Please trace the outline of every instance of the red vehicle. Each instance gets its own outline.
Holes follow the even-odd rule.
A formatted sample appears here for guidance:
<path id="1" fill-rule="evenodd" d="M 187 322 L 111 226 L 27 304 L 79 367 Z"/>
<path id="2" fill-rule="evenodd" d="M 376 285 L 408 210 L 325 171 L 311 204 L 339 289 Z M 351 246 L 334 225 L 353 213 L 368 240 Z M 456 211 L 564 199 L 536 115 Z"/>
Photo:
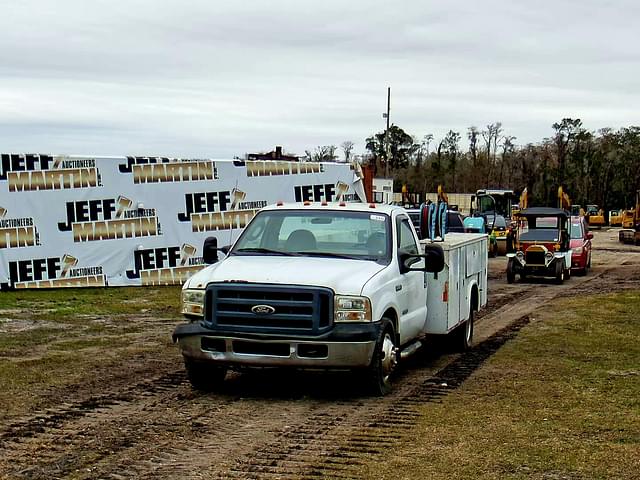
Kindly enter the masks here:
<path id="1" fill-rule="evenodd" d="M 578 216 L 572 216 L 570 226 L 570 247 L 572 251 L 571 270 L 581 275 L 586 275 L 591 266 L 591 258 L 593 233 L 589 232 L 587 223 L 584 217 Z"/>

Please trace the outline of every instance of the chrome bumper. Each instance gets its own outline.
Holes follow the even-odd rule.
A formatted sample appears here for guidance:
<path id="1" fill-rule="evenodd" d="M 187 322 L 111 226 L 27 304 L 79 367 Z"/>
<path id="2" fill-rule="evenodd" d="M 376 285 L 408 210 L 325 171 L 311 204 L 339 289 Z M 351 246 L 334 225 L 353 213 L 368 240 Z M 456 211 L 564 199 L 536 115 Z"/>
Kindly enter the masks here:
<path id="1" fill-rule="evenodd" d="M 319 340 L 310 341 L 296 340 L 260 340 L 226 336 L 220 336 L 210 337 L 198 335 L 179 337 L 178 342 L 184 357 L 194 360 L 222 364 L 230 366 L 263 367 L 286 367 L 332 369 L 365 367 L 370 364 L 375 347 L 376 341 L 352 342 L 330 342 Z M 203 348 L 207 343 L 207 339 L 211 340 L 214 348 Z M 263 353 L 271 350 L 279 353 Z"/>

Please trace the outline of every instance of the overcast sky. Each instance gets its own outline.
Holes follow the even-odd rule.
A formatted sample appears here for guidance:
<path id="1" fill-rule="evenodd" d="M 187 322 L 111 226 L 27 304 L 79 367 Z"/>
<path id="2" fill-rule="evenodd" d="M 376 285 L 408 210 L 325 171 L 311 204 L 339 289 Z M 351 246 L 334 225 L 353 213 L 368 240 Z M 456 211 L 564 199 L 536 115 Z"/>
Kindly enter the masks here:
<path id="1" fill-rule="evenodd" d="M 354 141 L 354 153 L 364 153 L 365 138 L 385 128 L 386 88 L 391 86 L 391 121 L 419 139 L 431 132 L 438 141 L 450 128 L 463 134 L 461 145 L 466 151 L 466 128 L 501 121 L 506 133 L 517 137 L 516 144 L 536 143 L 553 134 L 551 125 L 564 117 L 581 118 L 588 129 L 638 125 L 640 108 L 640 3 L 635 0 L 478 1 L 270 0 L 219 1 L 119 0 L 0 0 L 0 151 L 106 155 L 152 155 L 227 158 L 283 145 L 286 151 L 301 154 L 318 146 Z"/>

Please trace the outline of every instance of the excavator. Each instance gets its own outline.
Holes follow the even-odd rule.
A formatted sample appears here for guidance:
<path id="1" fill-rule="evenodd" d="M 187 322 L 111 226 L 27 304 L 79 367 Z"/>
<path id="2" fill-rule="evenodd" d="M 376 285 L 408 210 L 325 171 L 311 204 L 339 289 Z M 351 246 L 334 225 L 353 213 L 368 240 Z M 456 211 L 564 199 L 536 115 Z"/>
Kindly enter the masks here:
<path id="1" fill-rule="evenodd" d="M 587 219 L 588 223 L 591 228 L 595 227 L 600 228 L 606 225 L 604 214 L 603 210 L 598 207 L 598 205 L 587 205 L 587 207 L 585 215 Z"/>
<path id="2" fill-rule="evenodd" d="M 572 215 L 572 205 L 571 200 L 567 193 L 564 192 L 562 186 L 558 186 L 558 208 L 562 209 L 571 213 Z"/>
<path id="3" fill-rule="evenodd" d="M 631 228 L 627 229 L 624 229 L 619 232 L 619 241 L 626 244 L 635 244 L 636 246 L 640 246 L 640 190 L 636 191 L 635 207 L 632 211 L 631 220 L 632 225 L 626 224 Z"/>

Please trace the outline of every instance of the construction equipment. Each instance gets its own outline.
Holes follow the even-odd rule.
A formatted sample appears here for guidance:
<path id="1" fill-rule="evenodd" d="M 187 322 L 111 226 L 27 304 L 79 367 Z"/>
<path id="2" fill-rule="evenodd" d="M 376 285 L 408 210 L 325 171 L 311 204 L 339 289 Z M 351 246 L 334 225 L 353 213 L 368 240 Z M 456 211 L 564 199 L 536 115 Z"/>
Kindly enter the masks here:
<path id="1" fill-rule="evenodd" d="M 566 211 L 571 212 L 572 208 L 572 206 L 570 198 L 567 193 L 564 192 L 562 186 L 558 186 L 558 208 L 562 209 Z"/>
<path id="2" fill-rule="evenodd" d="M 628 209 L 623 211 L 622 214 L 622 228 L 628 229 L 632 229 L 634 226 L 634 221 L 635 209 L 631 208 L 633 209 Z"/>
<path id="3" fill-rule="evenodd" d="M 615 209 L 617 210 L 610 210 L 609 213 L 609 225 L 612 227 L 621 227 L 622 225 L 623 216 L 623 212 L 620 210 Z"/>
<path id="4" fill-rule="evenodd" d="M 632 227 L 629 229 L 624 229 L 619 232 L 619 241 L 626 244 L 634 244 L 640 247 L 640 190 L 636 191 L 635 207 L 632 211 L 632 215 L 631 219 L 632 223 Z"/>
<path id="5" fill-rule="evenodd" d="M 471 199 L 472 204 L 471 209 L 471 215 L 478 217 L 485 217 L 487 226 L 487 232 L 496 238 L 498 248 L 497 253 L 504 256 L 507 252 L 512 251 L 514 239 L 513 228 L 511 219 L 512 211 L 512 201 L 514 197 L 514 190 L 492 189 L 479 189 Z M 523 208 L 521 204 L 519 208 Z"/>
<path id="6" fill-rule="evenodd" d="M 603 210 L 596 205 L 587 205 L 585 216 L 587 219 L 589 226 L 593 228 L 600 228 L 606 225 L 604 214 Z"/>

